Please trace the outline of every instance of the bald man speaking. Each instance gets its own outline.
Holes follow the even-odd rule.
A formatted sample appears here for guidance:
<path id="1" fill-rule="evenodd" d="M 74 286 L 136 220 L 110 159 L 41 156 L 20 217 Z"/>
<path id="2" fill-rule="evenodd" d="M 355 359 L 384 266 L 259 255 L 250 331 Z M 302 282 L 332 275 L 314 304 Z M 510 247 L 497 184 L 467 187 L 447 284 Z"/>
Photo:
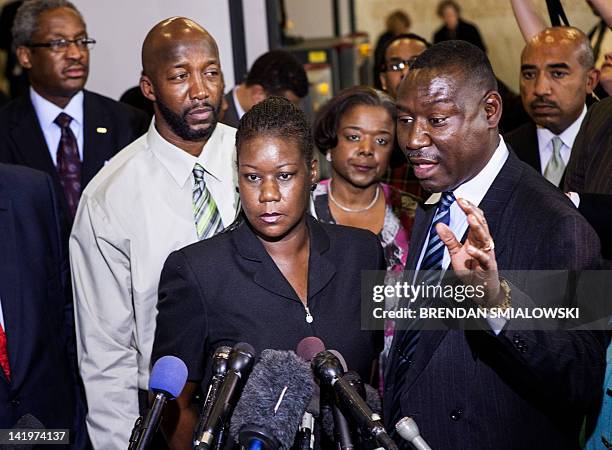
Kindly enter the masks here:
<path id="1" fill-rule="evenodd" d="M 238 206 L 234 168 L 234 129 L 217 122 L 224 87 L 217 45 L 212 36 L 198 24 L 188 19 L 175 17 L 163 21 L 153 27 L 146 37 L 142 49 L 143 74 L 140 83 L 143 94 L 154 103 L 155 117 L 147 133 L 124 149 L 104 167 L 83 192 L 70 241 L 70 247 L 80 368 L 88 401 L 87 425 L 94 448 L 114 450 L 127 448 L 132 426 L 147 401 L 148 378 L 156 315 L 157 291 L 162 266 L 169 253 L 189 244 L 215 235 L 234 220 Z"/>

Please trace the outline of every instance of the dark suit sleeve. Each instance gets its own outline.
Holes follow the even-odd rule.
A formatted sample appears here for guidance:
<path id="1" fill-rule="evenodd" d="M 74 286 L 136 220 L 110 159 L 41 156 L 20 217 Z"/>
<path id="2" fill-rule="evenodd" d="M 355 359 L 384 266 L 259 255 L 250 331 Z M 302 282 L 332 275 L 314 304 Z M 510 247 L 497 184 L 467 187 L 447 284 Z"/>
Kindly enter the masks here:
<path id="1" fill-rule="evenodd" d="M 496 339 L 501 348 L 490 347 L 498 356 L 488 355 L 492 358 L 497 358 L 502 372 L 517 379 L 521 380 L 521 384 L 559 404 L 570 405 L 586 412 L 600 401 L 600 390 L 592 388 L 603 384 L 606 362 L 605 357 L 609 336 L 604 331 L 517 330 L 507 327 L 495 338 L 492 333 L 487 336 Z M 556 267 L 560 264 L 569 270 L 597 268 L 599 263 L 599 241 L 593 230 L 577 215 L 571 215 L 560 220 L 548 234 L 551 238 L 550 242 L 534 256 L 534 261 L 542 257 L 549 260 L 547 267 Z"/>
<path id="2" fill-rule="evenodd" d="M 197 381 L 204 379 L 205 367 L 205 352 L 207 336 L 207 315 L 205 310 L 201 287 L 188 260 L 183 252 L 178 251 L 171 254 L 166 261 L 160 278 L 157 323 L 151 361 L 153 365 L 161 356 L 174 355 L 184 361 L 188 369 L 188 380 Z"/>
<path id="3" fill-rule="evenodd" d="M 600 194 L 586 194 L 582 193 L 580 197 L 579 211 L 596 231 L 601 242 L 602 250 L 602 254 L 605 259 L 612 260 L 612 195 Z"/>
<path id="4" fill-rule="evenodd" d="M 565 172 L 564 183 L 564 192 L 576 192 L 580 193 L 584 191 L 587 166 L 590 159 L 589 155 L 591 151 L 590 146 L 590 134 L 589 130 L 594 108 L 590 108 L 587 112 L 573 145 L 569 161 Z"/>

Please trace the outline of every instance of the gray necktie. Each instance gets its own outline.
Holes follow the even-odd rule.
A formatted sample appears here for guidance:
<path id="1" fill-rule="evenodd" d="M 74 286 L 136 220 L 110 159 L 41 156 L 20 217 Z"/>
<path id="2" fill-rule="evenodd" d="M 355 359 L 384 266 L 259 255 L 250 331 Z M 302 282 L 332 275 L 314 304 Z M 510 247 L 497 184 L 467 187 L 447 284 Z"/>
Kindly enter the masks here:
<path id="1" fill-rule="evenodd" d="M 556 186 L 558 186 L 563 176 L 565 169 L 565 164 L 561 156 L 561 149 L 563 145 L 562 140 L 558 136 L 554 136 L 552 140 L 553 150 L 553 154 L 546 167 L 544 173 L 544 177 Z"/>

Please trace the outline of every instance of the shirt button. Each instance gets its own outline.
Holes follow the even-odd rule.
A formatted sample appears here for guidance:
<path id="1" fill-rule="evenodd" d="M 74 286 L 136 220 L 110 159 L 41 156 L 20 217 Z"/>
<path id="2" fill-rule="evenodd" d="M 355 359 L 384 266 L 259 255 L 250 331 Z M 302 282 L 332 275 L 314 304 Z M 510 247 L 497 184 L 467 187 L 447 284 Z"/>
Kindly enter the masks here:
<path id="1" fill-rule="evenodd" d="M 18 407 L 20 405 L 20 401 L 19 398 L 15 398 L 10 401 L 11 406 L 16 407 Z"/>
<path id="2" fill-rule="evenodd" d="M 463 413 L 462 409 L 454 409 L 456 410 L 452 410 L 450 414 L 450 418 L 454 421 L 458 421 L 461 417 Z"/>

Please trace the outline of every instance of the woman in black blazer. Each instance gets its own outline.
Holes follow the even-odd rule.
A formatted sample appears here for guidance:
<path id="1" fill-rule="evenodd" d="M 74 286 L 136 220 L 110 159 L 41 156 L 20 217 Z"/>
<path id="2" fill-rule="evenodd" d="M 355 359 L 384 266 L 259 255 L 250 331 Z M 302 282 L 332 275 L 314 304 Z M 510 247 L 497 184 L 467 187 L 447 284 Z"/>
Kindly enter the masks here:
<path id="1" fill-rule="evenodd" d="M 336 349 L 344 356 L 350 369 L 358 371 L 365 382 L 370 380 L 373 362 L 382 346 L 381 332 L 361 331 L 361 270 L 384 270 L 385 262 L 378 238 L 369 231 L 319 223 L 307 214 L 311 190 L 317 175 L 310 129 L 303 113 L 288 101 L 279 97 L 272 97 L 255 106 L 241 119 L 236 138 L 239 188 L 244 220 L 230 230 L 172 253 L 165 263 L 160 282 L 157 324 L 152 362 L 164 355 L 176 355 L 186 363 L 189 372 L 187 386 L 177 401 L 182 407 L 178 428 L 170 430 L 171 440 L 188 444 L 178 436 L 191 437 L 197 414 L 187 406 L 200 382 L 205 388 L 210 377 L 210 358 L 217 347 L 242 341 L 250 343 L 258 353 L 265 349 L 294 350 L 302 338 L 317 335 L 329 349 Z"/>

